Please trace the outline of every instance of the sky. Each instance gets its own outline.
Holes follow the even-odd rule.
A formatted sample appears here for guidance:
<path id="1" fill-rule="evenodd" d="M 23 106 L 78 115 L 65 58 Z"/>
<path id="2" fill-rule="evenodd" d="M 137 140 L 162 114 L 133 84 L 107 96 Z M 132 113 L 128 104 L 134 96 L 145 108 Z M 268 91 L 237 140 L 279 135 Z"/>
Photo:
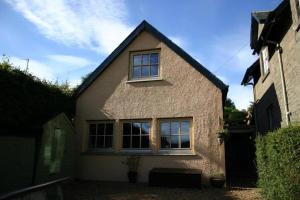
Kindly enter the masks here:
<path id="1" fill-rule="evenodd" d="M 29 58 L 28 71 L 42 79 L 61 82 L 67 81 L 73 86 L 80 84 L 83 76 L 93 71 L 126 37 L 130 32 L 144 20 L 146 20 L 183 49 L 229 86 L 228 97 L 233 100 L 238 109 L 246 109 L 253 100 L 252 86 L 245 87 L 240 84 L 246 69 L 258 58 L 252 55 L 250 47 L 250 24 L 252 11 L 273 10 L 282 0 L 156 0 L 0 0 L 0 53 L 9 57 L 11 63 L 22 69 L 25 69 Z"/>

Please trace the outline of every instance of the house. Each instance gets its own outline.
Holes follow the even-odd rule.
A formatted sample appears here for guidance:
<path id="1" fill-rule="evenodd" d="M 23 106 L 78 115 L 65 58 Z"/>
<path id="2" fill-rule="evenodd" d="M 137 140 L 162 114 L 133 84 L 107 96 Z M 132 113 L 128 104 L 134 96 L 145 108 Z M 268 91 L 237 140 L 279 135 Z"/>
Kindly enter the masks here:
<path id="1" fill-rule="evenodd" d="M 242 85 L 253 85 L 253 89 L 255 105 L 254 107 L 256 119 L 257 131 L 263 133 L 273 129 L 288 125 L 294 122 L 300 121 L 300 58 L 300 36 L 299 32 L 300 24 L 300 6 L 298 0 L 283 0 L 279 6 L 272 11 L 256 12 L 252 12 L 251 23 L 251 46 L 253 53 L 259 55 L 259 59 L 250 66 L 247 70 L 242 81 Z"/>
<path id="2" fill-rule="evenodd" d="M 185 168 L 198 169 L 202 171 L 203 182 L 207 182 L 209 175 L 217 173 L 225 173 L 224 146 L 219 144 L 216 133 L 223 128 L 223 106 L 227 93 L 228 87 L 220 80 L 174 43 L 147 22 L 143 21 L 103 62 L 99 67 L 95 69 L 79 87 L 76 93 L 76 107 L 75 126 L 80 146 L 78 158 L 78 178 L 93 180 L 127 181 L 127 166 L 124 164 L 128 156 L 139 156 L 138 177 L 138 182 L 147 182 L 150 169 L 155 168 Z"/>

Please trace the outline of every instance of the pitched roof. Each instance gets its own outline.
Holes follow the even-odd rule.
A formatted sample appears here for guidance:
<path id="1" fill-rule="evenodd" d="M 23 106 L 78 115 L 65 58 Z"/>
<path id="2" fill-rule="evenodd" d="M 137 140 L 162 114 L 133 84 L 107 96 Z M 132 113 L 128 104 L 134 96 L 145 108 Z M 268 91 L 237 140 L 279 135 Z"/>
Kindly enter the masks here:
<path id="1" fill-rule="evenodd" d="M 221 89 L 224 95 L 222 96 L 226 96 L 228 90 L 228 86 L 226 85 L 219 79 L 213 74 L 194 59 L 182 49 L 161 33 L 155 28 L 146 21 L 144 20 L 136 27 L 134 31 L 130 33 L 128 37 L 104 60 L 84 81 L 76 90 L 74 95 L 77 97 L 87 89 L 100 74 L 115 60 L 142 31 L 146 31 L 154 36 L 163 42 L 171 49 L 180 56 L 193 67 L 202 74 L 209 80 L 213 83 L 220 89 Z"/>
<path id="2" fill-rule="evenodd" d="M 254 76 L 256 72 L 257 74 L 257 69 L 259 69 L 260 65 L 259 59 L 257 59 L 251 66 L 247 68 L 246 72 L 241 83 L 241 85 L 247 85 Z"/>

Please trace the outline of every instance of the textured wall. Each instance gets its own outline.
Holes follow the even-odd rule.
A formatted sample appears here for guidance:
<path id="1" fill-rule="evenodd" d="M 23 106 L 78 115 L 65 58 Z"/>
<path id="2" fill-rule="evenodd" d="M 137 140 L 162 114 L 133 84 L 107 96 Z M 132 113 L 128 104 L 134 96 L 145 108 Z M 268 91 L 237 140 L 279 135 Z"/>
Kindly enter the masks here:
<path id="1" fill-rule="evenodd" d="M 293 23 L 288 31 L 282 40 L 280 44 L 282 48 L 282 58 L 284 74 L 286 82 L 286 86 L 287 92 L 289 109 L 291 113 L 291 120 L 294 122 L 300 122 L 300 77 L 300 36 L 299 31 L 295 30 L 299 22 L 293 17 Z M 261 76 L 256 85 L 254 90 L 255 94 L 255 100 L 261 100 L 262 102 L 257 111 L 258 121 L 258 131 L 265 131 L 267 126 L 267 119 L 266 108 L 271 104 L 278 104 L 278 108 L 276 105 L 274 111 L 276 120 L 280 120 L 279 124 L 283 127 L 286 123 L 286 119 L 284 103 L 281 80 L 279 60 L 278 56 L 276 51 L 269 63 L 270 72 L 267 77 Z M 292 3 L 292 16 L 296 16 L 295 15 L 295 11 Z M 273 90 L 275 92 L 267 92 Z"/>
<path id="2" fill-rule="evenodd" d="M 203 169 L 203 175 L 207 177 L 210 173 L 224 172 L 224 147 L 219 145 L 215 133 L 221 126 L 220 120 L 223 116 L 222 101 L 222 95 L 220 90 L 163 43 L 159 41 L 147 32 L 142 32 L 138 38 L 132 43 L 128 47 L 94 82 L 84 93 L 79 96 L 77 100 L 75 125 L 77 133 L 79 134 L 80 152 L 85 152 L 87 149 L 88 138 L 87 131 L 87 124 L 86 120 L 95 120 L 112 119 L 116 120 L 125 119 L 135 119 L 148 118 L 153 120 L 155 125 L 157 118 L 189 117 L 193 118 L 193 129 L 194 135 L 192 143 L 194 145 L 195 155 L 191 156 L 158 155 L 142 156 L 140 170 L 140 181 L 147 181 L 148 171 L 154 167 L 177 167 L 198 168 Z M 78 177 L 85 179 L 116 180 L 126 181 L 126 167 L 121 162 L 127 157 L 119 153 L 121 146 L 121 134 L 117 125 L 116 127 L 114 145 L 114 155 L 80 155 L 78 159 Z M 160 67 L 162 80 L 157 81 L 128 83 L 128 79 L 129 59 L 129 52 L 133 51 L 149 49 L 155 49 L 160 47 Z M 157 137 L 156 126 L 153 126 L 151 134 L 154 141 Z M 154 153 L 157 149 L 154 143 L 152 146 Z"/>

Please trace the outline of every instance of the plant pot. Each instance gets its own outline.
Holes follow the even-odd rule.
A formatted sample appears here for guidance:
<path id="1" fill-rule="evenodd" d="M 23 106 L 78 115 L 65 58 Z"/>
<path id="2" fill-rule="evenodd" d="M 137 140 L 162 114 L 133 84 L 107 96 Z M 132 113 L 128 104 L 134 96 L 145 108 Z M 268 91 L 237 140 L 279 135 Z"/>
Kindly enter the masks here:
<path id="1" fill-rule="evenodd" d="M 213 187 L 218 188 L 223 188 L 225 183 L 225 179 L 223 178 L 212 177 L 211 179 L 210 177 L 210 182 Z"/>
<path id="2" fill-rule="evenodd" d="M 136 183 L 137 181 L 137 172 L 133 171 L 130 171 L 126 174 L 128 175 L 128 179 L 130 183 Z"/>

